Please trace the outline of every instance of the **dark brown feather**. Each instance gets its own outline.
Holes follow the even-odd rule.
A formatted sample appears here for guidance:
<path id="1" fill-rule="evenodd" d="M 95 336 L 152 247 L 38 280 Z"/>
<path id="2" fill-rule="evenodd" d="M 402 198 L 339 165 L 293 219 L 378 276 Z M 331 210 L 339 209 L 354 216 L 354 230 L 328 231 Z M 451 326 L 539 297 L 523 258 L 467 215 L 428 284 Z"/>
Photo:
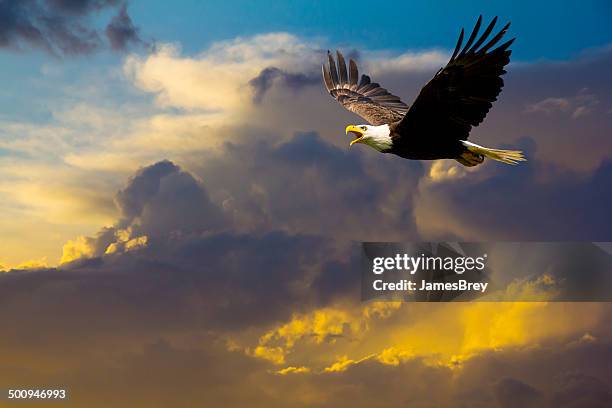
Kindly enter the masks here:
<path id="1" fill-rule="evenodd" d="M 346 64 L 344 58 L 341 53 L 338 51 L 336 52 L 337 56 L 338 66 L 339 79 L 339 83 L 348 88 L 349 84 L 347 74 L 347 69 Z"/>
<path id="2" fill-rule="evenodd" d="M 344 56 L 337 50 L 337 65 L 329 51 L 328 54 L 328 64 L 322 68 L 324 82 L 328 92 L 347 109 L 359 115 L 373 125 L 381 125 L 401 120 L 409 108 L 400 98 L 390 93 L 377 83 L 372 83 L 368 75 L 363 75 L 357 84 L 358 70 L 356 63 L 351 59 L 349 63 L 349 69 L 348 74 Z"/>
<path id="3" fill-rule="evenodd" d="M 460 34 L 454 51 L 450 59 L 451 62 L 456 56 L 461 48 L 464 35 L 464 30 L 462 27 Z"/>
<path id="4" fill-rule="evenodd" d="M 489 35 L 494 27 L 497 21 L 498 17 L 496 16 L 485 30 L 478 41 L 473 45 L 469 52 L 472 52 L 480 47 Z"/>
<path id="5" fill-rule="evenodd" d="M 336 66 L 334 59 L 330 52 L 328 50 L 329 73 L 330 71 L 332 82 L 334 87 L 338 85 L 339 82 L 337 69 Z"/>
<path id="6" fill-rule="evenodd" d="M 349 77 L 350 89 L 354 91 L 354 90 L 358 89 L 357 88 L 359 77 L 357 65 L 353 59 L 350 59 L 349 64 Z"/>
<path id="7" fill-rule="evenodd" d="M 422 89 L 409 111 L 399 123 L 391 125 L 394 132 L 393 152 L 406 157 L 402 150 L 412 149 L 412 154 L 419 155 L 415 150 L 421 149 L 422 156 L 437 150 L 441 156 L 453 157 L 458 153 L 451 150 L 459 147 L 457 141 L 468 139 L 471 129 L 482 122 L 500 93 L 504 83 L 501 77 L 505 72 L 504 67 L 508 63 L 511 52 L 508 48 L 513 40 L 508 41 L 492 51 L 486 52 L 497 44 L 507 31 L 509 24 L 505 25 L 492 39 L 488 39 L 498 18 L 490 23 L 478 40 L 474 43 L 481 24 L 481 18 L 479 18 L 469 39 L 462 49 L 463 29 L 460 35 L 452 57 L 444 68 L 439 71 Z"/>
<path id="8" fill-rule="evenodd" d="M 482 22 L 482 15 L 480 15 L 474 28 L 470 36 L 461 53 L 459 54 L 458 58 L 460 58 L 465 55 L 465 54 L 477 35 Z"/>

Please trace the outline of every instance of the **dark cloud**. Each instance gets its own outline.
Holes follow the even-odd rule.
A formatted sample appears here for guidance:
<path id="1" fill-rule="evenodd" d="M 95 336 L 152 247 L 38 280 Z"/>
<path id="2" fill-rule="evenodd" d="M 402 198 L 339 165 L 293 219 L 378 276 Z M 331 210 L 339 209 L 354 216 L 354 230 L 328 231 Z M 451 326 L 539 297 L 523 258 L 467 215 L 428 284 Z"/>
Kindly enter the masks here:
<path id="1" fill-rule="evenodd" d="M 141 214 L 146 204 L 150 200 L 159 192 L 161 180 L 170 175 L 179 172 L 179 167 L 169 161 L 161 161 L 138 171 L 134 177 L 130 179 L 127 186 L 116 194 L 116 202 L 124 219 L 124 223 L 129 224 L 133 219 Z"/>
<path id="2" fill-rule="evenodd" d="M 153 237 L 165 237 L 171 234 L 181 234 L 202 233 L 223 228 L 227 222 L 221 210 L 211 202 L 203 185 L 190 174 L 183 171 L 171 161 L 161 161 L 138 171 L 129 181 L 126 186 L 116 194 L 115 201 L 120 213 L 120 219 L 111 227 L 105 227 L 94 237 L 86 237 L 85 241 L 92 248 L 91 255 L 96 256 L 103 255 L 112 243 L 118 244 L 121 249 L 129 239 L 142 236 Z M 117 241 L 120 234 L 128 234 L 121 241 Z"/>
<path id="3" fill-rule="evenodd" d="M 444 365 L 430 365 L 416 357 L 390 366 L 370 357 L 336 373 L 314 372 L 281 376 L 273 372 L 279 367 L 250 356 L 227 339 L 260 333 L 299 314 L 340 303 L 358 309 L 359 280 L 354 278 L 358 263 L 351 246 L 328 237 L 279 230 L 281 226 L 301 227 L 322 216 L 314 203 L 328 203 L 334 190 L 339 196 L 334 203 L 349 203 L 339 211 L 374 212 L 386 193 L 383 188 L 366 195 L 362 189 L 374 188 L 376 177 L 364 155 L 347 153 L 329 145 L 313 134 L 298 134 L 286 142 L 225 147 L 236 156 L 219 170 L 227 177 L 217 180 L 201 169 L 206 186 L 225 183 L 237 202 L 248 201 L 231 186 L 242 172 L 254 173 L 262 191 L 280 201 L 284 194 L 303 201 L 304 216 L 292 207 L 291 201 L 263 205 L 277 222 L 250 232 L 237 233 L 237 225 L 215 213 L 222 210 L 202 182 L 170 161 L 162 161 L 141 169 L 116 196 L 121 218 L 114 227 L 104 229 L 93 239 L 99 248 L 116 237 L 117 229 L 131 227 L 135 236 L 147 232 L 151 238 L 145 246 L 79 260 L 57 268 L 0 273 L 0 325 L 13 328 L 0 338 L 0 350 L 10 350 L 0 362 L 0 381 L 7 384 L 58 383 L 70 388 L 72 406 L 102 406 L 111 401 L 117 406 L 185 407 L 197 405 L 284 407 L 289 399 L 294 406 L 379 407 L 392 405 L 433 406 L 507 407 L 516 402 L 528 407 L 533 401 L 579 403 L 607 403 L 610 375 L 607 367 L 612 349 L 605 339 L 605 328 L 597 328 L 589 339 L 567 346 L 561 340 L 522 349 L 503 349 L 474 356 L 463 364 L 460 375 Z M 385 172 L 394 168 L 402 180 L 421 167 L 403 168 L 394 160 L 380 163 Z M 335 236 L 354 215 L 334 226 L 314 226 Z M 555 375 L 572 371 L 589 380 L 557 380 Z M 351 187 L 328 190 L 343 179 Z M 272 169 L 280 169 L 284 177 L 270 177 Z M 223 220 L 223 225 L 211 225 L 212 217 Z M 292 225 L 289 215 L 304 217 Z M 374 228 L 382 223 L 375 220 L 367 228 Z M 425 305 L 415 310 L 426 314 Z M 220 165 L 212 158 L 212 167 Z"/>
<path id="4" fill-rule="evenodd" d="M 476 234 L 483 238 L 506 240 L 566 240 L 607 241 L 612 238 L 612 232 L 608 226 L 612 223 L 612 215 L 609 211 L 609 204 L 612 200 L 612 192 L 609 188 L 612 177 L 612 161 L 603 162 L 590 176 L 541 166 L 536 160 L 518 166 L 510 168 L 497 166 L 477 176 L 439 182 L 424 188 L 418 198 L 422 217 L 444 217 L 450 219 L 460 214 L 460 222 L 464 227 L 451 232 L 459 235 Z M 527 150 L 534 151 L 536 146 L 532 141 L 526 140 L 520 144 Z"/>
<path id="5" fill-rule="evenodd" d="M 226 144 L 221 154 L 206 158 L 194 171 L 204 179 L 211 195 L 233 221 L 234 228 L 245 230 L 281 230 L 318 235 L 345 240 L 367 240 L 414 239 L 416 235 L 415 221 L 412 215 L 412 194 L 424 169 L 419 162 L 411 162 L 387 155 L 371 155 L 364 150 L 333 147 L 314 132 L 296 133 L 289 140 L 279 141 L 271 135 L 252 136 L 242 144 Z"/>
<path id="6" fill-rule="evenodd" d="M 120 51 L 126 50 L 130 44 L 145 44 L 139 36 L 139 30 L 133 23 L 127 12 L 127 7 L 124 3 L 120 8 L 118 12 L 107 26 L 105 32 L 112 49 Z"/>
<path id="7" fill-rule="evenodd" d="M 552 406 L 561 407 L 570 407 L 574 408 L 583 407 L 589 407 L 600 408 L 612 406 L 612 389 L 610 385 L 598 378 L 580 373 L 566 373 L 561 377 L 559 387 L 553 396 L 552 401 Z"/>
<path id="8" fill-rule="evenodd" d="M 0 350 L 9 350 L 0 363 L 0 381 L 13 385 L 45 382 L 61 384 L 70 389 L 71 397 L 66 406 L 103 406 L 114 401 L 116 406 L 186 407 L 196 405 L 256 406 L 283 407 L 290 398 L 294 406 L 374 407 L 397 406 L 475 407 L 554 406 L 606 406 L 610 403 L 609 368 L 612 347 L 606 341 L 590 340 L 564 344 L 562 339 L 540 343 L 538 347 L 508 348 L 485 352 L 466 361 L 458 372 L 443 365 L 429 365 L 417 357 L 389 366 L 370 358 L 335 373 L 310 373 L 279 376 L 268 363 L 227 346 L 227 336 L 269 327 L 271 323 L 286 321 L 291 315 L 327 305 L 341 293 L 349 299 L 357 298 L 357 287 L 348 287 L 346 278 L 357 267 L 334 259 L 332 242 L 318 238 L 275 233 L 265 235 L 216 233 L 211 235 L 174 236 L 152 240 L 149 246 L 136 251 L 110 255 L 56 269 L 0 273 L 0 295 L 3 300 L 0 323 L 12 328 L 0 338 Z M 310 284 L 313 275 L 341 283 L 333 286 Z M 427 314 L 429 307 L 433 313 L 438 305 L 421 305 L 415 312 Z"/>
<path id="9" fill-rule="evenodd" d="M 258 75 L 250 80 L 249 84 L 253 90 L 253 101 L 256 103 L 260 103 L 263 99 L 266 93 L 273 85 L 277 81 L 287 88 L 293 90 L 298 90 L 303 87 L 313 85 L 317 85 L 321 82 L 320 75 L 300 73 L 291 73 L 276 67 L 267 67 L 261 71 Z"/>
<path id="10" fill-rule="evenodd" d="M 148 333 L 204 327 L 208 330 L 227 331 L 251 325 L 263 325 L 287 319 L 295 312 L 304 311 L 330 300 L 329 293 L 357 295 L 357 282 L 343 282 L 336 286 L 313 285 L 309 280 L 322 274 L 344 275 L 355 267 L 352 260 L 340 260 L 332 241 L 308 236 L 294 236 L 277 232 L 261 235 L 223 233 L 179 235 L 151 238 L 146 247 L 131 251 L 105 255 L 101 257 L 76 261 L 57 269 L 2 273 L 0 288 L 5 304 L 0 320 L 15 325 L 21 313 L 34 313 L 33 319 L 39 321 L 39 328 L 57 326 L 55 331 L 47 333 L 45 340 L 58 346 L 75 342 L 71 335 L 95 316 L 96 325 L 90 327 L 90 336 L 104 336 L 108 333 L 136 330 Z M 19 338 L 34 327 L 31 319 L 15 331 L 15 337 L 4 337 L 5 342 L 19 342 Z M 38 293 L 34 301 L 30 295 Z"/>
<path id="11" fill-rule="evenodd" d="M 137 229 L 142 233 L 155 235 L 164 234 L 177 230 L 187 233 L 194 231 L 204 231 L 223 226 L 224 222 L 223 216 L 216 206 L 211 202 L 203 185 L 190 174 L 182 171 L 175 165 L 168 161 L 163 161 L 142 169 L 116 196 L 116 201 L 122 215 L 118 227 L 124 228 L 134 224 L 138 225 Z"/>
<path id="12" fill-rule="evenodd" d="M 95 237 L 86 237 L 86 242 L 92 249 L 86 259 L 77 259 L 52 276 L 60 280 L 64 270 L 88 272 L 66 275 L 72 283 L 77 297 L 91 289 L 91 295 L 102 288 L 88 285 L 91 280 L 108 279 L 101 287 L 111 287 L 130 281 L 136 286 L 138 280 L 161 279 L 164 283 L 153 287 L 166 293 L 145 293 L 141 288 L 143 312 L 148 298 L 168 298 L 170 309 L 178 307 L 172 314 L 177 319 L 184 299 L 198 297 L 210 313 L 206 312 L 208 324 L 232 325 L 234 321 L 255 323 L 260 316 L 269 319 L 287 317 L 289 313 L 307 305 L 319 304 L 341 295 L 348 290 L 357 290 L 357 281 L 348 284 L 340 278 L 348 276 L 349 266 L 357 259 L 356 252 L 346 252 L 331 239 L 298 233 L 293 234 L 269 228 L 247 233 L 237 233 L 220 208 L 210 200 L 203 184 L 171 162 L 162 161 L 141 169 L 115 197 L 121 216 L 114 226 L 103 228 Z M 127 240 L 147 236 L 147 243 L 130 252 Z M 134 306 L 140 296 L 122 291 Z M 317 272 L 306 281 L 302 268 Z M 117 292 L 119 304 L 126 303 Z M 218 311 L 213 305 L 224 305 Z M 202 316 L 203 309 L 193 315 Z M 116 250 L 108 251 L 112 243 Z M 71 297 L 66 292 L 64 299 Z M 268 292 L 276 295 L 267 297 Z"/>
<path id="13" fill-rule="evenodd" d="M 50 9 L 71 14 L 82 15 L 94 11 L 100 10 L 107 7 L 111 7 L 120 4 L 122 0 L 46 0 L 45 2 Z"/>
<path id="14" fill-rule="evenodd" d="M 513 378 L 504 378 L 495 386 L 495 395 L 498 402 L 502 408 L 526 407 L 534 407 L 541 406 L 542 402 L 542 397 L 540 392 L 531 386 Z"/>
<path id="15" fill-rule="evenodd" d="M 91 21 L 94 14 L 106 9 L 113 9 L 119 7 L 118 13 L 107 26 L 106 33 L 113 49 L 125 49 L 129 43 L 143 43 L 138 36 L 138 31 L 127 13 L 126 4 L 118 0 L 31 0 L 15 1 L 11 0 L 0 2 L 0 47 L 20 49 L 27 47 L 39 48 L 56 55 L 71 55 L 91 53 L 102 46 L 103 42 L 97 29 L 91 27 Z"/>

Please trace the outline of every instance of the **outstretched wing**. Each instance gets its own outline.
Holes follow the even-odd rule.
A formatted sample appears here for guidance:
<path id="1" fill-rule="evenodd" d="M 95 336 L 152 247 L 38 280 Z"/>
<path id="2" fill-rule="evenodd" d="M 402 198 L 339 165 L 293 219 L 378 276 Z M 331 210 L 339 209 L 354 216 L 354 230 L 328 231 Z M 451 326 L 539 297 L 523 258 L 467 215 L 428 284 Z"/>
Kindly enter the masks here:
<path id="1" fill-rule="evenodd" d="M 357 66 L 354 60 L 350 59 L 348 73 L 343 55 L 337 50 L 337 66 L 331 54 L 328 50 L 328 64 L 324 64 L 322 68 L 324 82 L 328 92 L 347 109 L 357 114 L 373 125 L 380 125 L 400 120 L 405 115 L 409 108 L 399 97 L 393 95 L 376 83 L 371 82 L 370 77 L 363 74 L 358 82 L 359 75 Z"/>
<path id="2" fill-rule="evenodd" d="M 462 29 L 455 49 L 447 65 L 438 71 L 434 77 L 423 88 L 412 106 L 398 126 L 397 130 L 401 139 L 413 137 L 430 137 L 467 140 L 472 126 L 476 126 L 482 122 L 500 93 L 504 83 L 501 76 L 506 73 L 504 66 L 509 63 L 511 51 L 507 48 L 513 43 L 514 39 L 509 40 L 491 51 L 504 35 L 511 23 L 506 24 L 498 33 L 489 40 L 490 35 L 497 21 L 496 16 L 476 41 L 482 21 L 482 16 L 480 16 L 465 46 L 461 49 L 465 31 Z"/>

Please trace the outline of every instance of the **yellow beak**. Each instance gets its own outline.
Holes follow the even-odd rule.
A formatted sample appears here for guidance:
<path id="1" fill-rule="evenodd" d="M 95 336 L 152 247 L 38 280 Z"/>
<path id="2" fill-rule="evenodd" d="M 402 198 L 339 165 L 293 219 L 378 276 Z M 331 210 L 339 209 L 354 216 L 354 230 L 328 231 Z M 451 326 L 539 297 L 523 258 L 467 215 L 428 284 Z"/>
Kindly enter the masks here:
<path id="1" fill-rule="evenodd" d="M 359 127 L 354 125 L 350 125 L 346 127 L 346 134 L 352 133 L 356 135 L 356 138 L 350 142 L 350 146 L 351 146 L 356 143 L 360 143 L 362 140 L 364 136 L 364 131 Z"/>

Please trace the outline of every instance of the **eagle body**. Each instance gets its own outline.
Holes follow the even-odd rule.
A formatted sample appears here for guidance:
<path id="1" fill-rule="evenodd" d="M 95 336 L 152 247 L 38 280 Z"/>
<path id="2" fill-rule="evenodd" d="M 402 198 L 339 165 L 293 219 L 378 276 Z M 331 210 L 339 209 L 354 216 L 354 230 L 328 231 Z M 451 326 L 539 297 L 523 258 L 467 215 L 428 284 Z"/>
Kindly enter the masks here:
<path id="1" fill-rule="evenodd" d="M 461 155 L 466 149 L 464 145 L 458 140 L 448 139 L 435 134 L 428 134 L 426 129 L 421 133 L 416 133 L 412 135 L 402 135 L 399 121 L 389 125 L 390 135 L 392 141 L 392 145 L 390 149 L 386 151 L 407 159 L 416 160 L 424 160 L 453 159 Z"/>
<path id="2" fill-rule="evenodd" d="M 448 63 L 423 87 L 411 106 L 405 104 L 402 100 L 371 80 L 369 76 L 359 74 L 356 62 L 350 58 L 348 67 L 342 54 L 337 50 L 336 60 L 328 51 L 328 63 L 322 67 L 324 83 L 328 92 L 347 109 L 367 120 L 369 124 L 347 126 L 346 133 L 356 136 L 349 144 L 363 143 L 383 153 L 391 153 L 407 159 L 420 160 L 454 159 L 466 166 L 473 166 L 482 163 L 485 157 L 509 164 L 525 160 L 521 151 L 492 149 L 467 141 L 471 129 L 482 122 L 500 93 L 504 83 L 502 78 L 511 53 L 509 48 L 514 38 L 494 48 L 508 30 L 509 22 L 495 35 L 489 38 L 497 22 L 496 16 L 479 37 L 479 32 L 482 22 L 481 15 L 467 41 L 463 45 L 464 33 L 462 29 L 454 51 Z"/>

